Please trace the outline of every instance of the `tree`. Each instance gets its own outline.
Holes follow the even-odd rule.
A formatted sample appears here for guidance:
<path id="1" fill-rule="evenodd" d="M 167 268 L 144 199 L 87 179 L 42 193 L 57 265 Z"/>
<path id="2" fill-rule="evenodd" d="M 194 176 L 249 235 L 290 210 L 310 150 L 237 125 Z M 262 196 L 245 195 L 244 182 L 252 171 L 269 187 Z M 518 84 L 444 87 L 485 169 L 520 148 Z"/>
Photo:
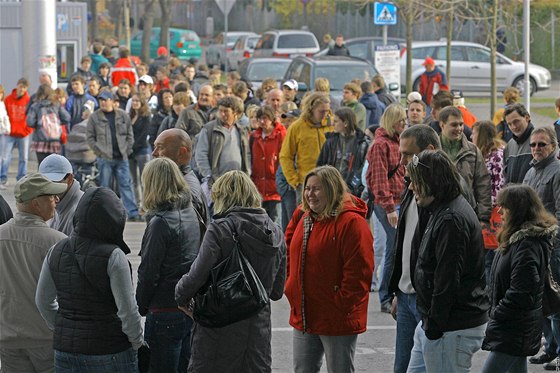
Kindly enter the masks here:
<path id="1" fill-rule="evenodd" d="M 171 23 L 172 0 L 159 0 L 161 11 L 161 24 L 159 45 L 169 47 L 169 30 Z"/>
<path id="2" fill-rule="evenodd" d="M 153 10 L 155 0 L 145 0 L 145 6 L 143 18 L 143 24 L 142 43 L 141 56 L 140 56 L 143 61 L 149 61 L 150 57 L 150 47 L 151 35 L 153 24 L 153 17 L 154 19 Z"/>

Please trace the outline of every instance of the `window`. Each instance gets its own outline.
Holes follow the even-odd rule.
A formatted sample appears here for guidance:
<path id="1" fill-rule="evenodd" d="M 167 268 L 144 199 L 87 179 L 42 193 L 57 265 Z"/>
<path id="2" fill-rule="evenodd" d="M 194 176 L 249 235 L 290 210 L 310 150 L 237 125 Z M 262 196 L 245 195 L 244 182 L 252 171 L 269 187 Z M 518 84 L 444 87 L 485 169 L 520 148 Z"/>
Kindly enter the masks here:
<path id="1" fill-rule="evenodd" d="M 279 38 L 277 48 L 281 49 L 282 48 L 316 48 L 317 46 L 316 42 L 313 36 L 308 34 L 287 34 L 285 35 L 280 35 Z"/>
<path id="2" fill-rule="evenodd" d="M 467 49 L 468 61 L 489 63 L 490 61 L 490 51 L 481 48 L 471 47 L 467 47 Z"/>
<path id="3" fill-rule="evenodd" d="M 365 59 L 367 58 L 367 54 L 368 42 L 361 42 L 357 43 L 354 43 L 350 45 L 347 45 L 347 48 L 351 56 Z"/>
<path id="4" fill-rule="evenodd" d="M 464 56 L 464 48 L 460 46 L 451 46 L 451 60 L 454 61 L 464 61 L 466 60 Z M 437 60 L 446 60 L 447 58 L 447 47 L 445 46 L 441 46 L 437 48 L 436 53 L 432 57 Z"/>
<path id="5" fill-rule="evenodd" d="M 415 59 L 420 59 L 424 60 L 427 56 L 432 56 L 434 51 L 434 47 L 419 47 L 417 48 L 413 48 L 412 51 L 412 58 Z"/>
<path id="6" fill-rule="evenodd" d="M 273 48 L 274 40 L 275 38 L 273 34 L 264 34 L 261 38 L 257 44 L 255 49 L 271 49 Z"/>
<path id="7" fill-rule="evenodd" d="M 378 73 L 369 65 L 358 65 L 352 66 L 346 65 L 342 66 L 332 65 L 322 66 L 316 68 L 315 73 L 315 78 L 323 77 L 329 80 L 331 90 L 343 90 L 344 85 L 354 79 L 358 79 L 362 81 L 370 80 Z"/>
<path id="8" fill-rule="evenodd" d="M 259 37 L 249 37 L 247 41 L 247 47 L 250 49 L 255 49 L 255 47 L 258 41 L 259 41 Z"/>

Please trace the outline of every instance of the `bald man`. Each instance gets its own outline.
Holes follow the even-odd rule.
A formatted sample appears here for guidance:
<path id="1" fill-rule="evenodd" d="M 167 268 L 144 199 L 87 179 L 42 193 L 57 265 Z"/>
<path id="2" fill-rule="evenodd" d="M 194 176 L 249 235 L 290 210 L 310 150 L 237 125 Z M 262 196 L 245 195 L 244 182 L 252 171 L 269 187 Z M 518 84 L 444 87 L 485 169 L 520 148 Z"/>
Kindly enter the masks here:
<path id="1" fill-rule="evenodd" d="M 276 114 L 277 117 L 279 118 L 281 114 L 282 114 L 280 110 L 281 106 L 285 101 L 284 94 L 282 90 L 276 88 L 271 90 L 266 94 L 266 99 L 265 101 L 266 105 L 271 106 L 274 110 Z"/>
<path id="2" fill-rule="evenodd" d="M 173 128 L 162 131 L 156 139 L 154 143 L 154 149 L 152 154 L 155 158 L 162 157 L 167 157 L 176 163 L 179 167 L 183 175 L 191 190 L 193 206 L 206 226 L 208 219 L 208 215 L 206 199 L 202 191 L 199 180 L 190 165 L 192 154 L 192 141 L 190 137 L 183 129 Z"/>

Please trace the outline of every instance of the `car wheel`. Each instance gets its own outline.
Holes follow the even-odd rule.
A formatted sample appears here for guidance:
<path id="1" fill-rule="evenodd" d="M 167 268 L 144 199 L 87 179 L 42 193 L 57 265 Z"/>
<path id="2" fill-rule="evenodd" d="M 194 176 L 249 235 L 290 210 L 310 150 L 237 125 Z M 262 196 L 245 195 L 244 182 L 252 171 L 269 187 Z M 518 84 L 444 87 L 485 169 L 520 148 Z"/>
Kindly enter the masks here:
<path id="1" fill-rule="evenodd" d="M 514 87 L 518 89 L 522 96 L 524 93 L 524 88 L 525 84 L 524 80 L 524 76 L 518 76 L 514 81 L 512 85 Z M 536 84 L 535 80 L 531 77 L 530 78 L 530 96 L 531 96 L 535 93 L 537 85 Z"/>

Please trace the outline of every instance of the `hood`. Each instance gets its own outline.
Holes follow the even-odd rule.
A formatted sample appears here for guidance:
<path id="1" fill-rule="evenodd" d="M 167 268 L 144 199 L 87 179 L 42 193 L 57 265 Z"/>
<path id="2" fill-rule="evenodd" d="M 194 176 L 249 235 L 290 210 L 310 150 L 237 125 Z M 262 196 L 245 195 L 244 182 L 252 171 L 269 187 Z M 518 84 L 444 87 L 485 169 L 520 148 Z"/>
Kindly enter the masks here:
<path id="1" fill-rule="evenodd" d="M 52 101 L 46 99 L 44 100 L 38 101 L 37 104 L 40 107 L 46 107 L 55 106 Z"/>
<path id="2" fill-rule="evenodd" d="M 121 201 L 112 190 L 102 187 L 97 188 L 91 188 L 87 190 L 80 200 L 76 209 L 74 217 L 74 230 L 72 234 L 80 237 L 114 244 L 120 247 L 126 254 L 130 253 L 130 249 L 123 239 L 123 233 L 127 217 L 126 211 Z"/>
<path id="3" fill-rule="evenodd" d="M 17 90 L 15 89 L 13 89 L 10 95 L 12 96 L 12 99 L 17 100 L 24 100 L 29 97 L 30 97 L 28 92 L 27 92 L 22 96 L 18 98 L 17 94 Z"/>
<path id="4" fill-rule="evenodd" d="M 243 247 L 247 246 L 252 250 L 268 256 L 276 254 L 282 247 L 284 240 L 282 233 L 267 215 L 264 209 L 258 208 L 248 208 L 234 207 L 224 216 L 232 219 Z"/>
<path id="5" fill-rule="evenodd" d="M 554 225 L 547 227 L 543 227 L 527 224 L 522 225 L 520 229 L 511 236 L 508 241 L 508 245 L 511 245 L 521 240 L 526 238 L 531 237 L 543 238 L 551 240 L 556 236 L 558 230 L 558 226 Z"/>
<path id="6" fill-rule="evenodd" d="M 364 93 L 360 99 L 360 102 L 367 108 L 365 109 L 371 110 L 375 109 L 379 106 L 380 102 L 376 94 L 372 93 Z"/>
<path id="7" fill-rule="evenodd" d="M 366 202 L 359 198 L 347 192 L 343 201 L 343 207 L 341 213 L 342 214 L 349 212 L 353 212 L 358 214 L 365 218 L 367 214 L 368 208 Z"/>

